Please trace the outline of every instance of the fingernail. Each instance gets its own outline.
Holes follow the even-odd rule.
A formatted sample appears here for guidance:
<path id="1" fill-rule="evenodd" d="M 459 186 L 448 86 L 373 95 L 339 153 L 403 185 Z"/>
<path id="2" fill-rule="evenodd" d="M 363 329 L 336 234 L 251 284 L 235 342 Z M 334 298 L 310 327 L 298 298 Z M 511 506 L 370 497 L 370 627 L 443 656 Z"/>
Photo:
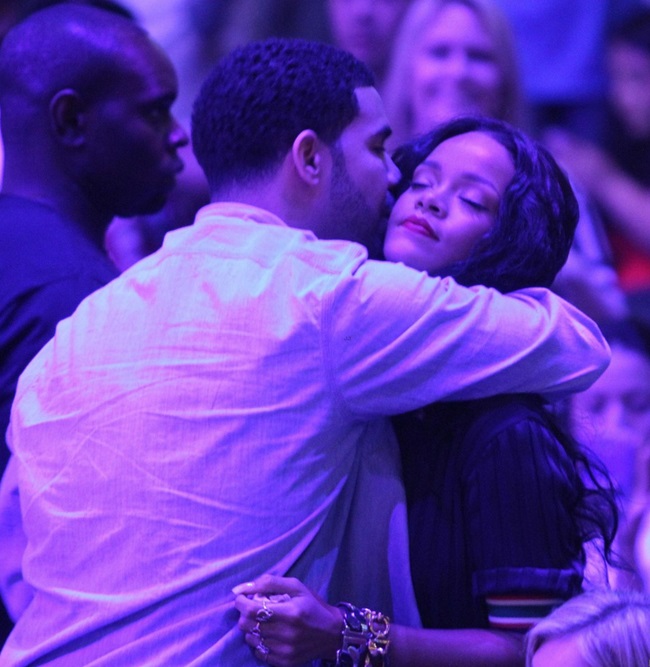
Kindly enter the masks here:
<path id="1" fill-rule="evenodd" d="M 236 586 L 232 589 L 232 593 L 236 595 L 242 594 L 243 593 L 248 589 L 252 588 L 253 586 L 253 582 L 247 582 Z"/>

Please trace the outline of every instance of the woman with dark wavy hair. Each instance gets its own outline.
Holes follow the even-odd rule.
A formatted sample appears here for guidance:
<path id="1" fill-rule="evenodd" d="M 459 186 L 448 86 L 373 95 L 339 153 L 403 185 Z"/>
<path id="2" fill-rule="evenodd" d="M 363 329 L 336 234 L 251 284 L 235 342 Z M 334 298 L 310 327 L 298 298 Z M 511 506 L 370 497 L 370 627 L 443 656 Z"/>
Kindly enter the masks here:
<path id="1" fill-rule="evenodd" d="M 337 659 L 336 665 L 382 665 L 389 654 L 392 665 L 523 665 L 522 634 L 555 607 L 582 590 L 586 543 L 600 538 L 608 560 L 618 518 L 614 490 L 605 469 L 559 427 L 538 395 L 516 395 L 438 404 L 393 420 L 402 450 L 411 542 L 411 571 L 424 630 L 390 625 L 384 616 L 346 603 L 334 608 L 317 599 L 298 581 L 267 576 L 236 589 L 241 628 L 252 647 L 263 639 L 270 665 L 295 665 L 315 657 Z M 451 121 L 397 150 L 394 159 L 403 174 L 383 245 L 386 258 L 468 285 L 482 284 L 506 292 L 524 287 L 549 286 L 567 257 L 578 217 L 578 205 L 568 180 L 547 151 L 505 122 L 477 117 L 463 117 Z M 467 349 L 468 357 L 491 354 L 487 348 Z M 267 622 L 260 623 L 260 604 L 273 612 Z M 261 601 L 258 595 L 285 594 Z M 396 584 L 378 581 L 377 586 Z"/>
<path id="2" fill-rule="evenodd" d="M 566 260 L 573 238 L 579 215 L 578 204 L 568 179 L 547 150 L 505 122 L 481 116 L 462 116 L 443 124 L 397 149 L 393 158 L 402 173 L 402 178 L 392 193 L 399 196 L 418 186 L 412 177 L 416 169 L 426 170 L 427 159 L 436 147 L 450 138 L 476 132 L 493 138 L 509 154 L 514 173 L 493 211 L 489 232 L 478 239 L 470 254 L 447 266 L 440 267 L 432 273 L 452 276 L 457 282 L 466 285 L 483 284 L 507 292 L 526 287 L 549 287 Z M 395 253 L 390 233 L 383 248 L 387 259 L 409 263 L 406 257 Z M 439 249 L 431 249 L 431 256 L 434 261 L 440 254 Z M 425 246 L 421 252 L 430 252 Z"/>

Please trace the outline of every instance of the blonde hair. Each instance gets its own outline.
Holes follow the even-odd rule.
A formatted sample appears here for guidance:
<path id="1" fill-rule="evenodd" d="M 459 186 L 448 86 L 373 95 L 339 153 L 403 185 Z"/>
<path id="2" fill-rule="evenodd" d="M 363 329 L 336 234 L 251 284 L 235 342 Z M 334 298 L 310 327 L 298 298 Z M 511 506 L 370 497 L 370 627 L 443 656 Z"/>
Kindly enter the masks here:
<path id="1" fill-rule="evenodd" d="M 647 664 L 650 659 L 650 597 L 640 593 L 624 591 L 604 590 L 586 593 L 569 600 L 540 622 L 526 636 L 526 666 L 530 667 L 534 655 L 543 644 L 555 639 L 575 637 L 582 657 L 592 667 L 636 667 Z"/>
<path id="2" fill-rule="evenodd" d="M 504 120 L 516 126 L 522 126 L 523 114 L 518 67 L 513 35 L 508 21 L 492 0 L 413 0 L 406 13 L 396 36 L 390 65 L 382 92 L 388 116 L 394 131 L 395 145 L 413 138 L 411 99 L 410 89 L 412 85 L 410 71 L 414 55 L 426 28 L 435 20 L 436 16 L 443 7 L 450 4 L 460 4 L 474 12 L 494 43 L 496 63 L 502 78 L 501 104 L 498 113 L 494 114 L 499 120 Z"/>

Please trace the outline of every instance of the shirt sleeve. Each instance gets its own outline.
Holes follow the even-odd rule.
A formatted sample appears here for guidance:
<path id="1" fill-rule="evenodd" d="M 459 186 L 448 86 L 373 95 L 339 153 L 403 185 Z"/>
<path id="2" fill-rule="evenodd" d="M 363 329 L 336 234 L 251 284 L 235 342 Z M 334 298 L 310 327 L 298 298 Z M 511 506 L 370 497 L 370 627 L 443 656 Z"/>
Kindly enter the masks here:
<path id="1" fill-rule="evenodd" d="M 0 558 L 0 594 L 11 618 L 15 622 L 20 616 L 31 600 L 33 593 L 32 589 L 24 580 L 22 574 L 22 558 L 26 545 L 26 538 L 23 531 L 19 497 L 17 469 L 15 460 L 11 458 L 0 483 L 0 542 L 2 546 L 2 558 Z"/>
<path id="2" fill-rule="evenodd" d="M 571 510 L 576 501 L 577 474 L 571 461 L 561 445 L 542 423 L 531 418 L 510 425 L 489 441 L 469 444 L 475 448 L 464 469 L 464 516 L 466 534 L 473 536 L 469 544 L 473 573 L 473 594 L 478 597 L 512 594 L 533 594 L 564 598 L 576 593 L 581 588 L 584 556 Z"/>
<path id="3" fill-rule="evenodd" d="M 596 324 L 582 313 L 549 291 L 538 287 L 505 295 L 483 286 L 468 288 L 457 285 L 451 278 L 434 278 L 400 265 L 369 261 L 341 279 L 329 303 L 324 304 L 323 315 L 324 355 L 333 385 L 352 412 L 369 416 L 402 413 L 439 400 L 464 400 L 506 393 L 536 393 L 555 398 L 588 387 L 605 369 L 609 361 L 609 349 Z"/>

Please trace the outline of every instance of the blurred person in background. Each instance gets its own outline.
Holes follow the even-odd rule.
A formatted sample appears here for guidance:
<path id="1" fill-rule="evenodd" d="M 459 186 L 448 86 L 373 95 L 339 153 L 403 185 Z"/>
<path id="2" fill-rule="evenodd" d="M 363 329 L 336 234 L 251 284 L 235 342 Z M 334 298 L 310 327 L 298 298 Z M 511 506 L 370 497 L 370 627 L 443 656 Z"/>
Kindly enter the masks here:
<path id="1" fill-rule="evenodd" d="M 383 96 L 394 131 L 392 142 L 395 146 L 457 115 L 477 113 L 519 125 L 522 118 L 520 87 L 516 56 L 508 23 L 492 0 L 414 0 L 406 13 L 396 38 Z"/>
<path id="2" fill-rule="evenodd" d="M 559 125 L 587 139 L 595 140 L 602 136 L 605 120 L 604 108 L 605 98 L 605 63 L 603 50 L 606 32 L 615 20 L 632 7 L 639 4 L 639 0 L 576 0 L 567 4 L 564 0 L 495 0 L 506 16 L 512 27 L 522 74 L 523 89 L 527 107 L 527 128 L 540 137 L 546 127 Z"/>
<path id="3" fill-rule="evenodd" d="M 350 52 L 367 65 L 373 72 L 376 78 L 378 91 L 382 92 L 390 60 L 394 39 L 398 31 L 403 16 L 412 0 L 326 0 L 327 14 L 333 43 Z"/>
<path id="4" fill-rule="evenodd" d="M 627 498 L 631 497 L 634 481 L 636 451 L 639 446 L 650 439 L 650 349 L 641 332 L 633 328 L 631 323 L 614 323 L 600 325 L 612 351 L 612 359 L 607 371 L 587 390 L 571 396 L 570 420 L 572 431 L 577 438 L 590 446 L 608 466 L 622 492 Z"/>
<path id="5" fill-rule="evenodd" d="M 597 454 L 607 467 L 621 494 L 622 520 L 616 547 L 627 567 L 610 571 L 607 576 L 615 587 L 650 590 L 650 339 L 644 327 L 634 327 L 632 321 L 604 323 L 601 328 L 611 347 L 612 359 L 609 368 L 588 390 L 574 395 L 569 400 L 569 427 L 574 436 Z"/>
<path id="6" fill-rule="evenodd" d="M 531 630 L 527 637 L 526 667 L 638 667 L 650 660 L 650 598 L 641 594 L 607 590 L 600 590 L 583 594 L 565 603 Z"/>
<path id="7" fill-rule="evenodd" d="M 638 577 L 639 588 L 650 594 L 650 443 L 646 442 L 639 451 L 637 466 L 638 472 L 636 479 L 635 490 L 631 503 L 630 515 L 634 512 L 630 525 L 630 534 L 628 540 L 628 546 L 632 551 L 632 557 Z"/>
<path id="8" fill-rule="evenodd" d="M 609 242 L 612 248 L 614 264 L 633 315 L 648 325 L 650 321 L 650 8 L 635 12 L 613 30 L 608 39 L 607 54 L 609 77 L 609 120 L 606 137 L 601 144 L 587 142 L 574 135 L 557 129 L 548 134 L 547 142 L 556 155 L 564 162 L 576 179 L 599 207 L 606 225 Z"/>

